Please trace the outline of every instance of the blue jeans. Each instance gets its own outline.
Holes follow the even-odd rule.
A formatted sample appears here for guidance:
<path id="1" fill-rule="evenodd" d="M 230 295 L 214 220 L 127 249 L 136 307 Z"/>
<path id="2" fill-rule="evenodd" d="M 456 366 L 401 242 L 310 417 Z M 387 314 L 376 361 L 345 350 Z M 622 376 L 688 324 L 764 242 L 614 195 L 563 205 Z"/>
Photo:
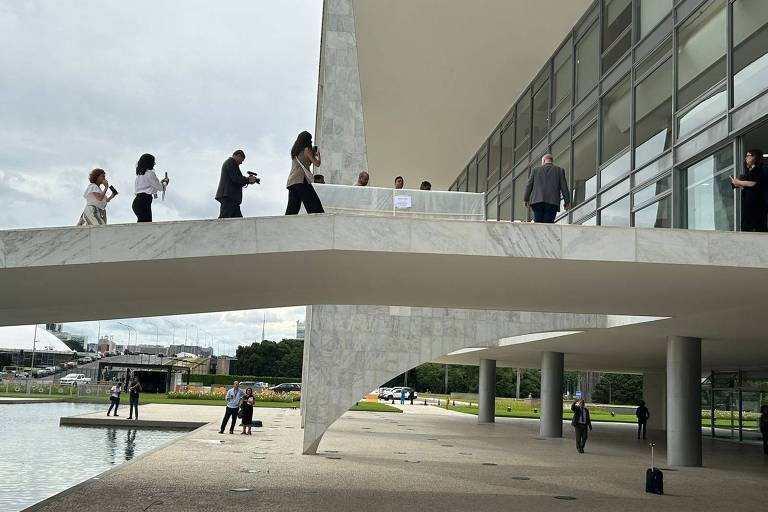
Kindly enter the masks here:
<path id="1" fill-rule="evenodd" d="M 534 221 L 537 223 L 554 223 L 554 221 L 558 211 L 558 205 L 554 205 L 547 203 L 541 202 L 530 205 L 534 213 Z"/>

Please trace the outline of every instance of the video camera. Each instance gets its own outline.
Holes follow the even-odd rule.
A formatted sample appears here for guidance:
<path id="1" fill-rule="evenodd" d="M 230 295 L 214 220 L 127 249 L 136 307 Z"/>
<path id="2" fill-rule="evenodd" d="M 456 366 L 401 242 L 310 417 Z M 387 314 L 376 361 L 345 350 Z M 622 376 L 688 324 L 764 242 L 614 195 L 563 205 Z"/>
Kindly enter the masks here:
<path id="1" fill-rule="evenodd" d="M 254 177 L 255 179 L 255 184 L 260 184 L 260 178 L 257 177 L 257 173 L 249 171 L 247 171 L 247 174 Z"/>

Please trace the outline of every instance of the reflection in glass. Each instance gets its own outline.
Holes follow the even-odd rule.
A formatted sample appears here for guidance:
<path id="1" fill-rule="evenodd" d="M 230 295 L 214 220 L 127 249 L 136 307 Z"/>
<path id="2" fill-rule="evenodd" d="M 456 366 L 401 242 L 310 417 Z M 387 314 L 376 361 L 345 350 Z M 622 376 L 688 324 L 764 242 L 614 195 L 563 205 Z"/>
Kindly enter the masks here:
<path id="1" fill-rule="evenodd" d="M 757 95 L 768 87 L 768 0 L 737 0 L 733 5 L 733 38 L 734 42 L 733 57 L 734 87 L 734 104 L 738 106 Z"/>
<path id="2" fill-rule="evenodd" d="M 573 150 L 573 205 L 578 205 L 588 198 L 595 194 L 597 189 L 597 178 L 596 174 L 597 164 L 597 127 L 595 123 L 574 139 Z"/>
<path id="3" fill-rule="evenodd" d="M 630 198 L 628 196 L 620 200 L 601 210 L 600 217 L 600 225 L 607 226 L 630 226 Z"/>
<path id="4" fill-rule="evenodd" d="M 601 188 L 609 184 L 620 177 L 626 174 L 630 169 L 630 154 L 628 151 L 616 159 L 603 169 L 601 171 Z"/>
<path id="5" fill-rule="evenodd" d="M 693 165 L 680 171 L 680 209 L 681 227 L 691 229 L 718 230 L 732 231 L 734 227 L 734 195 L 730 181 L 733 164 L 733 149 L 729 146 Z"/>
<path id="6" fill-rule="evenodd" d="M 644 37 L 670 13 L 672 9 L 673 0 L 640 0 L 638 13 L 639 17 L 640 38 Z"/>
<path id="7" fill-rule="evenodd" d="M 636 93 L 635 166 L 641 166 L 648 162 L 671 146 L 672 96 L 672 59 L 669 59 L 652 73 L 642 82 L 636 86 Z"/>
<path id="8" fill-rule="evenodd" d="M 546 134 L 548 130 L 549 104 L 549 82 L 545 81 L 543 86 L 535 94 L 533 100 L 533 125 L 532 140 L 534 145 L 542 139 Z"/>
<path id="9" fill-rule="evenodd" d="M 609 160 L 620 151 L 628 146 L 630 142 L 630 77 L 626 76 L 617 86 L 604 96 L 601 105 L 601 129 L 602 135 L 601 162 L 605 162 Z"/>
<path id="10" fill-rule="evenodd" d="M 652 183 L 644 187 L 633 194 L 635 205 L 640 205 L 645 202 L 668 190 L 671 185 L 671 175 L 668 175 L 654 183 Z"/>
<path id="11" fill-rule="evenodd" d="M 497 220 L 498 199 L 497 195 L 488 202 L 486 209 L 486 220 Z"/>
<path id="12" fill-rule="evenodd" d="M 572 84 L 572 71 L 571 48 L 570 41 L 568 41 L 555 57 L 554 62 L 553 89 L 554 95 L 553 103 L 554 107 L 551 120 L 553 125 L 564 117 L 566 112 L 570 109 L 571 103 L 570 99 Z"/>
<path id="13" fill-rule="evenodd" d="M 502 132 L 501 141 L 502 139 L 501 148 L 502 153 L 501 156 L 501 176 L 512 170 L 514 163 L 514 123 L 512 123 Z"/>
<path id="14" fill-rule="evenodd" d="M 598 31 L 598 25 L 596 22 L 586 35 L 577 43 L 576 50 L 576 95 L 577 101 L 581 99 L 593 89 L 597 82 L 599 76 L 598 59 L 599 42 Z"/>
<path id="15" fill-rule="evenodd" d="M 513 220 L 524 221 L 529 221 L 528 216 L 529 212 L 527 208 L 525 208 L 524 201 L 524 193 L 528 178 L 528 173 L 523 173 L 514 181 L 513 208 Z"/>
<path id="16" fill-rule="evenodd" d="M 677 46 L 678 64 L 678 107 L 684 107 L 726 77 L 726 17 L 725 0 L 714 0 L 699 8 L 683 26 L 679 29 Z"/>
<path id="17" fill-rule="evenodd" d="M 600 205 L 605 205 L 617 199 L 623 195 L 629 192 L 630 188 L 629 184 L 629 180 L 628 178 L 614 186 L 608 190 L 601 193 L 600 200 Z"/>
<path id="18" fill-rule="evenodd" d="M 671 217 L 671 196 L 667 196 L 659 201 L 648 206 L 634 213 L 634 227 L 657 228 L 669 228 L 672 226 Z"/>
<path id="19" fill-rule="evenodd" d="M 530 130 L 531 102 L 529 94 L 527 92 L 518 104 L 517 109 L 518 114 L 517 119 L 517 130 L 515 140 L 515 162 L 518 162 L 527 152 L 530 146 Z"/>
<path id="20" fill-rule="evenodd" d="M 499 220 L 505 220 L 507 221 L 512 220 L 513 211 L 512 204 L 512 198 L 510 197 L 500 203 L 499 208 Z"/>
<path id="21" fill-rule="evenodd" d="M 703 101 L 680 117 L 678 125 L 678 137 L 681 138 L 693 132 L 697 129 L 705 125 L 706 123 L 724 113 L 727 109 L 727 95 L 725 90 L 721 90 Z"/>
<path id="22" fill-rule="evenodd" d="M 478 174 L 477 187 L 477 192 L 485 192 L 487 189 L 488 158 L 486 153 L 479 158 L 477 170 Z"/>
<path id="23" fill-rule="evenodd" d="M 469 164 L 468 169 L 468 176 L 467 191 L 472 192 L 477 192 L 477 165 L 474 161 Z"/>
<path id="24" fill-rule="evenodd" d="M 489 170 L 488 183 L 489 187 L 494 185 L 498 182 L 500 175 L 500 164 L 501 140 L 499 131 L 495 131 L 491 138 L 489 152 Z"/>

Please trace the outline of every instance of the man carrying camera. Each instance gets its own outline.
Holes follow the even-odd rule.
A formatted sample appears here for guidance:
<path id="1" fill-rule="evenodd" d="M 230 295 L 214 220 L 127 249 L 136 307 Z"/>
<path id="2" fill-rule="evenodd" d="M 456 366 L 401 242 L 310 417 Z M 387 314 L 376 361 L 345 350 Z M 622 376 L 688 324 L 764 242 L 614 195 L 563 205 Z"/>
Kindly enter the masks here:
<path id="1" fill-rule="evenodd" d="M 239 167 L 245 159 L 245 153 L 241 150 L 237 150 L 222 164 L 221 174 L 215 198 L 220 204 L 220 213 L 219 218 L 238 218 L 242 217 L 240 206 L 242 199 L 242 189 L 250 184 L 261 183 L 256 174 L 249 172 L 248 178 L 242 174 Z"/>

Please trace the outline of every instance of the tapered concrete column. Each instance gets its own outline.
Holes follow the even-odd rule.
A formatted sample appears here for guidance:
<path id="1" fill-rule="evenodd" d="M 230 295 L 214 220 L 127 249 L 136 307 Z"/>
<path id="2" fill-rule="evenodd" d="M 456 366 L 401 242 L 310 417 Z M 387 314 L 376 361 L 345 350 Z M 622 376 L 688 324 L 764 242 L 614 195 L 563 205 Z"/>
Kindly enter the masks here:
<path id="1" fill-rule="evenodd" d="M 701 338 L 670 336 L 667 343 L 667 369 L 666 373 L 667 391 L 667 464 L 678 466 L 702 466 L 701 429 Z"/>
<path id="2" fill-rule="evenodd" d="M 563 404 L 562 389 L 563 384 L 564 354 L 559 352 L 543 352 L 542 356 L 541 373 L 541 404 L 540 435 L 544 437 L 562 437 Z"/>
<path id="3" fill-rule="evenodd" d="M 495 422 L 496 364 L 496 360 L 481 359 L 479 369 L 479 384 L 478 423 L 491 423 Z"/>

